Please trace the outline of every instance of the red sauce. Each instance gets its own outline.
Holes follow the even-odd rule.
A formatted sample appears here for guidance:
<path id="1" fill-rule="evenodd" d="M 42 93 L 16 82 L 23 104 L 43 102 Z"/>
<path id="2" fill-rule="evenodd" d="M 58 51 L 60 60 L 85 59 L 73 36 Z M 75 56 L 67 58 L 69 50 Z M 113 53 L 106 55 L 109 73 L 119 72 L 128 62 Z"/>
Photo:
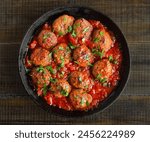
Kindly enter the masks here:
<path id="1" fill-rule="evenodd" d="M 78 64 L 73 61 L 71 61 L 65 65 L 64 66 L 64 67 L 59 70 L 58 70 L 56 74 L 52 74 L 52 78 L 59 79 L 67 79 L 70 73 L 74 71 L 82 70 L 82 72 L 86 72 L 89 71 L 90 73 L 89 78 L 93 80 L 94 84 L 91 90 L 87 91 L 92 97 L 92 101 L 88 107 L 86 108 L 89 109 L 95 107 L 103 100 L 116 88 L 117 84 L 120 79 L 120 77 L 119 73 L 122 61 L 122 55 L 121 51 L 119 48 L 118 40 L 117 42 L 115 39 L 114 46 L 109 49 L 103 56 L 102 59 L 109 59 L 109 58 L 113 59 L 114 63 L 112 63 L 112 67 L 113 73 L 108 79 L 107 86 L 106 86 L 97 80 L 95 80 L 95 79 L 91 72 L 92 68 L 92 67 L 89 66 L 81 69 L 81 68 Z M 75 109 L 71 102 L 70 103 L 70 98 L 64 96 L 60 98 L 57 97 L 50 91 L 48 89 L 45 95 L 43 95 L 43 88 L 38 88 L 33 85 L 37 91 L 37 94 L 45 99 L 48 104 L 51 105 L 67 110 L 73 110 Z M 57 44 L 62 43 L 66 43 L 67 45 L 71 43 L 74 46 L 79 46 L 83 44 L 85 44 L 91 51 L 95 48 L 95 44 L 91 38 L 87 40 L 83 43 L 81 39 L 73 37 L 70 32 L 67 35 L 61 36 L 57 34 L 56 33 L 57 39 Z M 37 40 L 37 36 L 39 35 L 35 35 L 32 40 L 29 44 L 29 51 L 25 59 L 25 64 L 26 68 L 30 69 L 35 65 L 32 65 L 32 63 L 29 58 L 33 50 L 39 47 L 38 41 Z M 89 20 L 89 21 L 93 27 L 93 29 L 97 29 L 95 28 L 101 29 L 105 27 L 98 21 L 93 20 Z M 47 22 L 42 28 L 41 30 L 46 29 L 47 29 L 51 30 L 52 28 Z M 52 68 L 57 71 L 57 65 L 54 60 L 51 63 Z M 101 60 L 99 56 L 94 55 L 94 63 L 99 60 Z M 61 73 L 64 72 L 64 73 L 62 77 Z M 76 88 L 72 86 L 72 89 Z"/>

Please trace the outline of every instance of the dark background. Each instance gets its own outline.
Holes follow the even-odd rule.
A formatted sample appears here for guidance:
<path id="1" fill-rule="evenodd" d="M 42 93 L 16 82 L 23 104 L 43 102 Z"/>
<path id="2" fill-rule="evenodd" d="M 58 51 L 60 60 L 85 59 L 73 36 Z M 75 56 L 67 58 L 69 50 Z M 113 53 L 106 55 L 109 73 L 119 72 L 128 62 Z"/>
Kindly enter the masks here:
<path id="1" fill-rule="evenodd" d="M 1 0 L 0 3 L 0 124 L 150 124 L 150 54 L 150 0 Z M 131 69 L 130 78 L 126 87 L 119 99 L 111 106 L 101 113 L 83 118 L 68 118 L 52 115 L 54 114 L 49 114 L 36 105 L 30 98 L 23 87 L 18 72 L 18 54 L 21 42 L 27 30 L 36 19 L 46 12 L 60 6 L 71 6 L 73 5 L 88 6 L 109 16 L 120 28 L 124 34 L 127 40 L 131 55 L 132 64 Z"/>

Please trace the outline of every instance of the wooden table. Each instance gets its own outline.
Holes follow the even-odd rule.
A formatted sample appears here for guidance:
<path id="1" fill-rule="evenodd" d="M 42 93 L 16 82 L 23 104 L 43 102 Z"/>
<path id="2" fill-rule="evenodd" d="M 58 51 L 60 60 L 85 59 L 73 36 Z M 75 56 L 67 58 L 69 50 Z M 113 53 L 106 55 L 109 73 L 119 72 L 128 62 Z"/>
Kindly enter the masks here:
<path id="1" fill-rule="evenodd" d="M 2 0 L 0 3 L 0 124 L 150 124 L 150 55 L 150 1 L 148 0 L 85 0 L 16 0 Z M 87 117 L 79 118 L 66 118 L 49 114 L 36 105 L 30 98 L 23 87 L 18 72 L 18 53 L 22 39 L 30 25 L 40 16 L 44 13 L 57 7 L 62 6 L 70 6 L 75 5 L 89 6 L 97 10 L 102 12 L 111 18 L 120 28 L 126 37 L 129 47 L 131 55 L 132 64 L 130 78 L 127 85 L 120 98 L 110 107 L 101 113 Z"/>

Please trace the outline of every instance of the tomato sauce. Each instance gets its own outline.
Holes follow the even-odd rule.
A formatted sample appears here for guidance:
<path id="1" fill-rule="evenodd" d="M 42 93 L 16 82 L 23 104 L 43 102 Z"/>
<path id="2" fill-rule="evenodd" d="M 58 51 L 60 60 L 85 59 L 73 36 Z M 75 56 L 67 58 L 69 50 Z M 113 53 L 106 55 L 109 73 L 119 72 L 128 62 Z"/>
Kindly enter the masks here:
<path id="1" fill-rule="evenodd" d="M 94 61 L 91 66 L 83 67 L 82 67 L 73 61 L 73 59 L 68 63 L 63 66 L 62 68 L 58 69 L 58 65 L 54 62 L 56 61 L 54 59 L 50 64 L 54 72 L 55 71 L 57 72 L 53 74 L 50 76 L 54 79 L 61 79 L 65 80 L 69 78 L 70 73 L 71 73 L 75 71 L 81 71 L 82 73 L 87 72 L 89 73 L 88 78 L 92 80 L 93 80 L 93 85 L 91 89 L 86 92 L 92 96 L 92 101 L 89 106 L 88 105 L 86 109 L 83 110 L 87 110 L 95 107 L 109 95 L 116 87 L 120 79 L 120 69 L 122 62 L 122 53 L 120 49 L 118 41 L 115 39 L 113 46 L 106 52 L 104 52 L 101 58 L 99 55 L 93 54 L 93 57 Z M 37 85 L 33 85 L 39 96 L 44 98 L 44 99 L 47 103 L 47 104 L 55 106 L 65 110 L 71 111 L 75 110 L 75 108 L 72 104 L 69 97 L 62 96 L 61 98 L 55 96 L 55 95 L 51 90 L 47 89 L 45 94 L 43 96 L 44 89 L 36 86 Z M 98 61 L 103 59 L 107 59 L 111 62 L 112 70 L 113 73 L 109 76 L 107 82 L 102 83 L 93 76 L 92 72 L 93 64 Z M 83 41 L 81 38 L 73 37 L 71 33 L 68 33 L 64 35 L 58 35 L 58 33 L 53 32 L 56 34 L 57 38 L 57 44 L 62 43 L 66 43 L 67 45 L 71 44 L 74 48 L 76 48 L 84 44 L 89 48 L 91 52 L 96 49 L 95 47 L 95 43 L 93 42 L 92 37 Z M 29 50 L 26 56 L 25 61 L 25 66 L 27 69 L 31 69 L 35 66 L 30 59 L 30 55 L 35 49 L 40 47 L 41 48 L 38 42 L 37 38 L 38 34 L 34 36 L 32 40 L 29 44 Z M 93 29 L 101 29 L 106 28 L 99 21 L 93 20 L 88 20 L 89 22 L 93 27 Z M 43 27 L 39 30 L 41 31 L 46 29 L 48 30 L 52 30 L 52 26 L 47 23 L 43 25 Z M 73 86 L 71 86 L 71 89 L 77 89 Z M 75 51 L 71 48 L 71 52 Z M 71 54 L 71 58 L 73 58 L 72 52 Z"/>

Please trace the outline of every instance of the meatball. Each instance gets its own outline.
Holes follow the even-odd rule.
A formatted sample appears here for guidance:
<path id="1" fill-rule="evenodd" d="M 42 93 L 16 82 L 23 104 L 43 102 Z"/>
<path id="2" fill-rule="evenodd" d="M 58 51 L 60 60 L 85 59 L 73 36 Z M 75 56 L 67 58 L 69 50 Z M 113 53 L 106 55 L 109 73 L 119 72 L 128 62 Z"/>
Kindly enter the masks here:
<path id="1" fill-rule="evenodd" d="M 42 66 L 46 66 L 50 64 L 51 60 L 50 52 L 42 48 L 35 48 L 37 49 L 33 50 L 32 55 L 31 53 L 30 59 L 33 64 L 37 66 L 41 65 Z"/>
<path id="2" fill-rule="evenodd" d="M 103 80 L 107 81 L 107 80 L 112 74 L 112 65 L 109 61 L 108 59 L 103 59 L 101 60 L 96 62 L 93 67 L 92 72 L 92 73 L 94 76 L 95 77 L 99 79 L 103 79 Z"/>
<path id="3" fill-rule="evenodd" d="M 53 22 L 52 26 L 54 31 L 55 32 L 60 35 L 64 35 L 68 33 L 68 29 L 72 26 L 74 21 L 74 17 L 66 15 L 63 15 L 59 17 Z"/>
<path id="4" fill-rule="evenodd" d="M 71 90 L 71 87 L 69 83 L 65 80 L 63 80 L 59 79 L 59 80 L 54 81 L 56 82 L 51 83 L 50 89 L 54 94 L 56 97 L 61 98 L 63 96 L 67 97 L 69 94 Z"/>
<path id="5" fill-rule="evenodd" d="M 73 90 L 70 94 L 70 99 L 72 104 L 76 110 L 85 110 L 87 107 L 88 109 L 88 107 L 92 101 L 92 96 L 84 91 L 83 89 L 77 89 Z"/>
<path id="6" fill-rule="evenodd" d="M 73 57 L 77 64 L 82 67 L 85 67 L 89 65 L 93 62 L 93 56 L 90 50 L 84 45 L 81 46 L 75 49 L 73 53 Z"/>
<path id="7" fill-rule="evenodd" d="M 40 46 L 47 49 L 50 49 L 57 44 L 57 38 L 55 34 L 49 30 L 42 30 L 39 34 L 37 38 Z"/>
<path id="8" fill-rule="evenodd" d="M 73 28 L 74 34 L 75 34 L 77 38 L 80 38 L 84 40 L 90 39 L 89 38 L 93 29 L 92 25 L 86 20 L 86 19 L 82 18 L 77 20 L 74 22 Z"/>
<path id="9" fill-rule="evenodd" d="M 33 84 L 38 87 L 41 88 L 45 85 L 48 85 L 50 82 L 51 75 L 49 71 L 44 67 L 40 66 L 41 67 L 37 67 L 32 69 L 30 74 Z"/>
<path id="10" fill-rule="evenodd" d="M 88 75 L 86 73 L 78 71 L 75 71 L 71 73 L 70 78 L 70 83 L 76 88 L 85 89 L 86 90 L 90 90 L 92 88 L 93 84 L 92 78 L 91 80 Z"/>
<path id="11" fill-rule="evenodd" d="M 54 61 L 58 64 L 60 64 L 62 67 L 66 64 L 70 62 L 71 58 L 71 51 L 69 47 L 68 47 L 66 43 L 62 43 L 53 48 L 52 52 L 53 52 Z"/>
<path id="12" fill-rule="evenodd" d="M 114 42 L 113 41 L 109 33 L 103 28 L 104 29 L 95 29 L 92 36 L 92 39 L 96 47 L 100 47 L 102 51 L 103 49 L 105 53 L 106 52 L 112 47 Z"/>

